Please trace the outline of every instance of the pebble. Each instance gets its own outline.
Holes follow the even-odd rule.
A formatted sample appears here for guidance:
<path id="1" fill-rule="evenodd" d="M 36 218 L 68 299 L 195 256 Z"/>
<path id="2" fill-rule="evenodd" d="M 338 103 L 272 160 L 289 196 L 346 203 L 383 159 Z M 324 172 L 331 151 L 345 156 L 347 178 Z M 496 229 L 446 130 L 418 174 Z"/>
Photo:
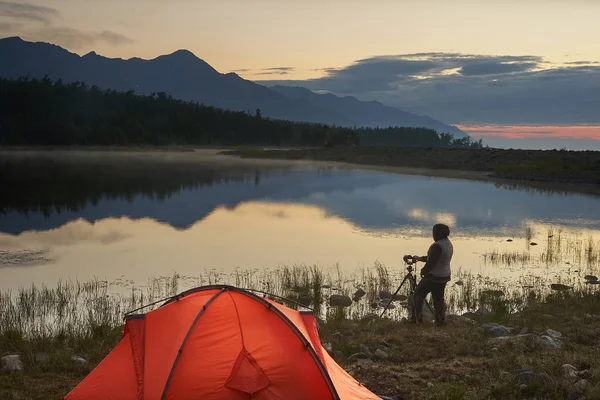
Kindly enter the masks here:
<path id="1" fill-rule="evenodd" d="M 573 379 L 574 380 L 578 378 L 577 370 L 573 365 L 569 364 L 565 364 L 560 367 L 560 368 L 562 376 L 565 378 Z"/>
<path id="2" fill-rule="evenodd" d="M 589 386 L 589 381 L 586 379 L 581 379 L 573 385 L 574 389 L 578 391 L 578 392 L 582 392 L 586 390 Z"/>
<path id="3" fill-rule="evenodd" d="M 23 371 L 24 367 L 20 355 L 17 354 L 13 355 L 9 355 L 1 357 L 0 360 L 1 370 L 5 372 L 19 372 Z"/>

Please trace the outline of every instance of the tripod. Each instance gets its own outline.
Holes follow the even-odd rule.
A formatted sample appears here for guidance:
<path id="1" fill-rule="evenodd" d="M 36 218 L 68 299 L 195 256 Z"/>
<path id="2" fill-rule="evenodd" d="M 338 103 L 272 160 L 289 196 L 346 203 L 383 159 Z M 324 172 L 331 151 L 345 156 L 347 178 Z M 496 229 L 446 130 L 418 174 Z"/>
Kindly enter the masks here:
<path id="1" fill-rule="evenodd" d="M 416 263 L 422 258 L 417 256 L 406 255 L 402 258 L 407 265 L 406 269 L 408 271 L 395 292 L 387 303 L 385 307 L 380 316 L 382 318 L 392 301 L 394 300 L 404 284 L 408 282 L 409 286 L 409 290 L 411 298 L 412 308 L 411 313 L 411 317 L 416 320 L 415 305 L 414 296 L 417 285 L 416 278 L 413 273 L 416 269 Z M 424 302 L 425 304 L 433 315 L 434 312 L 433 309 L 425 299 Z"/>

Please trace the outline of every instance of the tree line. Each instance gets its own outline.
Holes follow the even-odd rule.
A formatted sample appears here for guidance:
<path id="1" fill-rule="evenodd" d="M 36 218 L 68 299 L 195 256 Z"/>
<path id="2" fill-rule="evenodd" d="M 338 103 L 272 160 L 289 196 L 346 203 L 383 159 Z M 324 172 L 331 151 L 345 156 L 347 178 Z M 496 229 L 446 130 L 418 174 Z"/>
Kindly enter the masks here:
<path id="1" fill-rule="evenodd" d="M 472 142 L 470 138 L 456 139 L 445 133 L 439 135 L 434 130 L 422 128 L 353 128 L 311 123 L 277 120 L 263 117 L 259 109 L 254 113 L 225 110 L 192 102 L 175 99 L 164 93 L 137 95 L 134 91 L 120 92 L 113 90 L 102 90 L 95 86 L 90 87 L 81 82 L 65 83 L 60 80 L 53 81 L 46 77 L 42 79 L 32 79 L 26 77 L 16 80 L 0 78 L 0 145 L 251 145 L 354 145 L 441 146 L 474 147 L 481 146 L 481 142 Z"/>

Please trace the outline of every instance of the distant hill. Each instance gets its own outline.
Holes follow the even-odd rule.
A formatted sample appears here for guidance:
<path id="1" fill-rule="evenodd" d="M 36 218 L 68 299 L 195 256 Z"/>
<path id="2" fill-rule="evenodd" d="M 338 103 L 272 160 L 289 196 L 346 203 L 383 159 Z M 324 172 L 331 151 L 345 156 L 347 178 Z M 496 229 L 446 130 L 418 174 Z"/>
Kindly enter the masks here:
<path id="1" fill-rule="evenodd" d="M 440 132 L 452 133 L 456 136 L 464 136 L 463 132 L 454 127 L 426 117 L 422 117 L 374 102 L 365 102 L 352 98 L 341 98 L 331 95 L 318 95 L 305 89 L 279 87 L 272 89 L 244 79 L 233 73 L 222 74 L 187 50 L 181 50 L 149 60 L 133 58 L 127 60 L 106 58 L 93 52 L 80 56 L 53 44 L 28 42 L 16 37 L 0 39 L 0 77 L 15 79 L 27 75 L 33 78 L 41 78 L 47 74 L 52 80 L 61 79 L 65 82 L 79 81 L 105 89 L 124 91 L 132 90 L 140 94 L 164 92 L 178 99 L 197 102 L 225 109 L 252 112 L 260 108 L 263 115 L 271 118 L 359 127 L 414 126 L 430 128 Z"/>
<path id="2" fill-rule="evenodd" d="M 360 121 L 357 125 L 368 127 L 379 127 L 383 128 L 391 126 L 418 127 L 424 127 L 433 129 L 440 133 L 450 133 L 457 137 L 464 137 L 465 133 L 456 127 L 442 123 L 429 117 L 413 114 L 381 103 L 376 101 L 362 101 L 350 96 L 344 97 L 339 97 L 329 93 L 325 94 L 319 94 L 302 87 L 290 87 L 277 85 L 270 88 L 290 98 L 306 100 L 311 104 L 320 107 L 336 111 L 349 119 Z"/>

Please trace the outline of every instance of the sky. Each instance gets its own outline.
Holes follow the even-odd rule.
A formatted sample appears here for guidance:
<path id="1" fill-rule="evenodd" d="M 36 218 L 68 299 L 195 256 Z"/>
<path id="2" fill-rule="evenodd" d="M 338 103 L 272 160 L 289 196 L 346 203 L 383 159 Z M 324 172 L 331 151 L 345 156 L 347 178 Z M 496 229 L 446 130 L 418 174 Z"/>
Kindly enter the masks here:
<path id="1" fill-rule="evenodd" d="M 586 140 L 600 139 L 600 105 L 600 25 L 597 21 L 600 10 L 600 0 L 427 0 L 413 1 L 391 0 L 26 0 L 0 0 L 0 37 L 19 36 L 27 40 L 52 42 L 79 54 L 93 51 L 108 57 L 131 58 L 151 58 L 186 48 L 222 72 L 236 72 L 245 78 L 267 84 L 300 85 L 313 90 L 374 100 L 461 126 L 482 136 L 498 137 L 498 126 L 546 127 L 543 134 L 529 128 L 531 139 L 564 138 L 572 140 L 574 134 L 584 132 Z M 592 126 L 587 130 L 565 131 L 564 126 Z M 496 125 L 495 133 L 472 127 Z M 514 138 L 514 132 L 507 130 L 506 135 Z"/>

